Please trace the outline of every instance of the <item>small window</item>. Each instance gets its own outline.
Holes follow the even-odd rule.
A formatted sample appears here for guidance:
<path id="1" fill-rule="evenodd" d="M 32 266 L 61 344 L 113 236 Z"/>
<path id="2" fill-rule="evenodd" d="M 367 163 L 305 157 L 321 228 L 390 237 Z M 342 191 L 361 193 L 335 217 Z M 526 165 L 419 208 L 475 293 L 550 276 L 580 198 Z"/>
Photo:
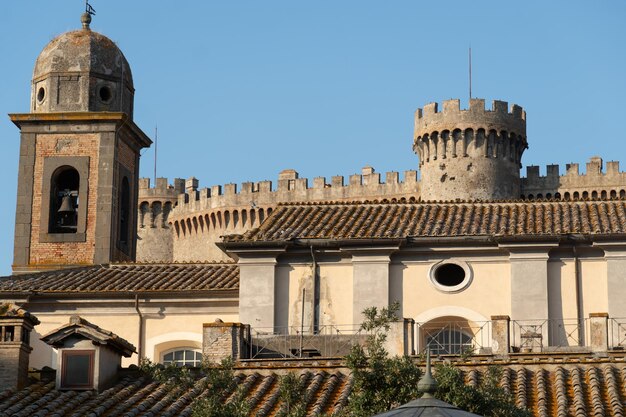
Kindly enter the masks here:
<path id="1" fill-rule="evenodd" d="M 121 244 L 126 245 L 128 244 L 130 235 L 130 187 L 128 178 L 125 175 L 122 179 L 120 198 L 120 235 L 119 240 Z"/>
<path id="2" fill-rule="evenodd" d="M 166 352 L 163 356 L 162 364 L 166 365 L 173 364 L 178 367 L 199 367 L 202 362 L 202 354 L 199 350 L 188 348 L 184 348 Z"/>
<path id="3" fill-rule="evenodd" d="M 93 389 L 93 376 L 95 351 L 91 350 L 64 350 L 62 354 L 62 367 L 61 384 L 62 388 L 71 389 Z"/>
<path id="4" fill-rule="evenodd" d="M 99 88 L 98 93 L 100 100 L 104 103 L 108 103 L 111 101 L 112 97 L 112 92 L 109 86 L 103 86 Z"/>
<path id="5" fill-rule="evenodd" d="M 40 104 L 44 99 L 45 97 L 45 89 L 42 87 L 41 86 L 38 90 L 37 95 L 37 99 Z"/>
<path id="6" fill-rule="evenodd" d="M 2 341 L 5 342 L 13 342 L 14 340 L 15 334 L 15 330 L 14 326 L 5 326 L 1 328 L 2 330 Z"/>
<path id="7" fill-rule="evenodd" d="M 466 262 L 458 261 L 442 261 L 433 265 L 430 270 L 430 279 L 435 288 L 443 292 L 449 292 L 453 293 L 462 291 L 471 283 L 472 277 L 472 270 Z"/>

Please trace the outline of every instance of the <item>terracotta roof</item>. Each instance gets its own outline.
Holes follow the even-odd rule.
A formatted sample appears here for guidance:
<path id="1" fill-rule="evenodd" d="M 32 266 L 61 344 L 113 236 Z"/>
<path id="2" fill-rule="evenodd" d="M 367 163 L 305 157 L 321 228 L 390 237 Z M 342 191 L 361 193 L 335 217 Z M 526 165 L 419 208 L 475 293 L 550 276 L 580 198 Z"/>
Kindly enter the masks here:
<path id="1" fill-rule="evenodd" d="M 0 292 L 26 292 L 33 291 L 41 293 L 66 293 L 79 292 L 83 293 L 94 292 L 102 293 L 129 292 L 158 292 L 216 290 L 236 290 L 239 286 L 239 268 L 233 263 L 198 263 L 196 264 L 121 264 L 101 265 L 4 277 L 0 278 Z"/>
<path id="2" fill-rule="evenodd" d="M 101 328 L 77 315 L 72 315 L 68 324 L 62 326 L 41 337 L 41 340 L 50 345 L 56 347 L 62 347 L 65 339 L 74 335 L 78 335 L 90 340 L 100 345 L 107 345 L 124 356 L 129 357 L 136 352 L 135 346 L 126 340 L 112 332 Z"/>
<path id="3" fill-rule="evenodd" d="M 28 311 L 12 303 L 0 303 L 0 320 L 4 319 L 21 318 L 25 319 L 29 321 L 34 325 L 40 324 L 39 319 Z"/>
<path id="4" fill-rule="evenodd" d="M 89 391 L 56 391 L 54 382 L 34 384 L 16 393 L 0 392 L 0 417 L 44 415 L 46 411 L 54 412 L 57 417 L 94 415 L 101 416 L 191 416 L 193 399 L 202 397 L 205 391 L 203 380 L 198 380 L 192 388 L 149 381 L 146 377 L 127 377 L 113 387 L 100 393 Z M 309 394 L 308 415 L 318 415 L 340 409 L 345 404 L 350 387 L 349 377 L 339 372 L 331 373 L 323 371 L 303 372 L 300 377 L 305 380 L 306 390 Z M 261 417 L 278 415 L 282 405 L 279 396 L 279 378 L 277 374 L 262 375 L 256 372 L 240 373 L 235 376 L 244 390 L 253 415 Z"/>
<path id="5" fill-rule="evenodd" d="M 500 383 L 503 388 L 512 394 L 518 406 L 530 409 L 535 417 L 581 417 L 588 416 L 623 417 L 626 413 L 626 364 L 626 362 L 582 360 L 576 363 L 547 363 L 505 365 Z M 191 412 L 191 401 L 203 395 L 202 380 L 190 388 L 149 381 L 146 377 L 127 376 L 116 385 L 101 393 L 89 391 L 56 391 L 53 383 L 36 383 L 16 393 L 10 391 L 0 392 L 0 417 L 44 415 L 48 411 L 54 411 L 57 417 L 95 415 L 102 416 L 137 415 L 158 417 L 165 416 L 189 416 Z M 304 379 L 308 395 L 307 416 L 336 412 L 345 405 L 351 388 L 351 381 L 346 369 L 312 370 L 294 369 Z M 253 410 L 251 414 L 259 417 L 276 416 L 281 409 L 278 387 L 279 375 L 285 371 L 260 371 L 249 369 L 237 372 L 237 377 Z M 476 384 L 485 376 L 486 365 L 473 366 L 461 366 L 466 384 Z"/>
<path id="6" fill-rule="evenodd" d="M 286 241 L 296 239 L 402 239 L 412 237 L 442 237 L 487 236 L 515 237 L 528 236 L 549 236 L 569 234 L 626 234 L 626 200 L 607 200 L 603 201 L 529 201 L 497 202 L 437 202 L 415 203 L 363 203 L 359 202 L 341 203 L 299 203 L 279 205 L 261 226 L 242 235 L 225 236 L 224 242 Z"/>

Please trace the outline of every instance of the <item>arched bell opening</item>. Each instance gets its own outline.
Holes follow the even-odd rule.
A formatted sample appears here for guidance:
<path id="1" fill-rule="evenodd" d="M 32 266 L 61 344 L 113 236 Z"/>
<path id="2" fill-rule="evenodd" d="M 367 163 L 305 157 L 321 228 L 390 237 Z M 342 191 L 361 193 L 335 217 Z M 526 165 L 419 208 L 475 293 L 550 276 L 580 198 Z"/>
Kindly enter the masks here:
<path id="1" fill-rule="evenodd" d="M 50 233 L 76 233 L 78 222 L 79 192 L 80 180 L 80 176 L 77 170 L 70 166 L 62 166 L 55 170 L 51 177 L 50 196 L 50 209 L 48 231 Z"/>

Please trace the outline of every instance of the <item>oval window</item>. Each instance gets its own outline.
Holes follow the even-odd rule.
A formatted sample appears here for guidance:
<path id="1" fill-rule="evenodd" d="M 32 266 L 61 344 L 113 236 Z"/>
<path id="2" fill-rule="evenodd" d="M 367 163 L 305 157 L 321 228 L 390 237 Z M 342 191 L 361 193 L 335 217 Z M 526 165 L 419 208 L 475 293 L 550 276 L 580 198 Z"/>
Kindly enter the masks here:
<path id="1" fill-rule="evenodd" d="M 42 87 L 41 86 L 38 90 L 37 94 L 37 98 L 38 102 L 42 102 L 44 100 L 45 96 L 45 89 Z"/>
<path id="2" fill-rule="evenodd" d="M 472 270 L 466 262 L 458 261 L 452 261 L 446 260 L 433 265 L 430 270 L 430 279 L 434 286 L 439 290 L 445 292 L 458 292 L 463 290 L 471 283 L 472 277 Z"/>
<path id="3" fill-rule="evenodd" d="M 112 97 L 112 93 L 111 89 L 107 86 L 101 86 L 99 90 L 99 97 L 104 103 L 108 103 L 111 99 Z"/>

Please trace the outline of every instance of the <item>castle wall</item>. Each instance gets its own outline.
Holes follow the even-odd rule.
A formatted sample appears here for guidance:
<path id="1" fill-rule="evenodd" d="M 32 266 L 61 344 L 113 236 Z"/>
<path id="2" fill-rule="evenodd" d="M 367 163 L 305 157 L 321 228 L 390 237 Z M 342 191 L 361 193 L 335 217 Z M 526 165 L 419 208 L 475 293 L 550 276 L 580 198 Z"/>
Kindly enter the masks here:
<path id="1" fill-rule="evenodd" d="M 606 172 L 603 171 L 603 160 L 598 157 L 592 157 L 586 165 L 586 174 L 579 173 L 579 163 L 573 163 L 567 164 L 565 174 L 560 176 L 560 165 L 547 165 L 545 176 L 540 176 L 539 166 L 527 166 L 526 177 L 521 179 L 521 197 L 525 199 L 559 198 L 570 199 L 622 198 L 626 197 L 626 173 L 619 170 L 619 162 L 615 161 L 606 162 Z"/>
<path id="2" fill-rule="evenodd" d="M 271 213 L 276 205 L 282 202 L 317 201 L 419 199 L 420 191 L 416 171 L 406 171 L 402 181 L 398 172 L 385 173 L 385 183 L 381 179 L 381 174 L 375 173 L 373 168 L 365 167 L 360 175 L 351 175 L 346 185 L 343 176 L 334 176 L 329 184 L 324 177 L 315 178 L 311 186 L 307 178 L 300 178 L 295 170 L 286 170 L 280 173 L 276 190 L 271 181 L 249 182 L 243 183 L 238 191 L 236 183 L 198 189 L 198 182 L 194 177 L 186 181 L 185 192 L 177 194 L 182 188 L 173 186 L 174 191 L 164 191 L 168 180 L 162 179 L 165 185 L 151 189 L 146 179 L 141 181 L 139 198 L 140 216 L 138 251 L 138 260 L 166 261 L 171 260 L 180 262 L 188 261 L 225 260 L 231 259 L 214 244 L 220 241 L 222 235 L 243 233 L 260 225 Z M 155 201 L 172 201 L 172 211 L 167 214 L 166 227 L 141 228 L 142 210 L 149 212 Z M 167 229 L 172 234 L 171 241 L 167 241 Z"/>
<path id="3" fill-rule="evenodd" d="M 139 183 L 138 223 L 137 232 L 137 262 L 172 262 L 174 258 L 173 234 L 169 220 L 170 213 L 178 202 L 178 194 L 184 193 L 184 181 L 180 179 L 174 179 L 174 186 L 169 186 L 166 178 L 157 178 L 154 189 L 150 187 L 150 179 L 142 178 Z"/>

